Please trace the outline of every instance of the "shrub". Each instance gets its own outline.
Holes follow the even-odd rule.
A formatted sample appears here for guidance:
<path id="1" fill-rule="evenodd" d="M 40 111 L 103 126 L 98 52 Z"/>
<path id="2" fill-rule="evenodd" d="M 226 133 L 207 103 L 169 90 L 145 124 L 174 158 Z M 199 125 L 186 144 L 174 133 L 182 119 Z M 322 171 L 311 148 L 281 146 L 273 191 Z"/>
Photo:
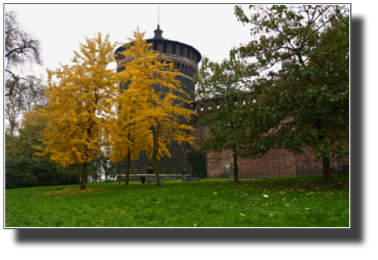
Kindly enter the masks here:
<path id="1" fill-rule="evenodd" d="M 55 164 L 48 159 L 45 158 L 37 160 L 28 158 L 22 158 L 6 157 L 6 188 L 13 188 L 37 186 L 41 186 L 75 184 L 80 184 L 80 176 L 79 172 L 75 171 L 73 167 L 68 167 L 64 169 L 60 166 Z"/>
<path id="2" fill-rule="evenodd" d="M 30 187 L 37 186 L 38 184 L 38 178 L 33 175 L 33 174 L 29 172 L 25 172 L 20 175 L 22 179 L 22 181 L 21 182 L 24 187 Z"/>

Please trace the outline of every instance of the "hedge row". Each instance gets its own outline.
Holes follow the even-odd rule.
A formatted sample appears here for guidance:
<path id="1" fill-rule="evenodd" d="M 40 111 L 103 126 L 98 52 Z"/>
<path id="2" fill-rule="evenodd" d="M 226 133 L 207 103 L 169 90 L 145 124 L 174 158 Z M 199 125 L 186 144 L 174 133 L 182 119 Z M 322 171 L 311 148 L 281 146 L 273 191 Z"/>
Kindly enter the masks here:
<path id="1" fill-rule="evenodd" d="M 47 159 L 41 159 L 37 160 L 26 158 L 22 158 L 6 157 L 6 188 L 18 188 L 22 187 L 45 186 L 55 185 L 80 184 L 80 170 L 73 167 L 62 168 L 61 166 L 55 164 Z"/>

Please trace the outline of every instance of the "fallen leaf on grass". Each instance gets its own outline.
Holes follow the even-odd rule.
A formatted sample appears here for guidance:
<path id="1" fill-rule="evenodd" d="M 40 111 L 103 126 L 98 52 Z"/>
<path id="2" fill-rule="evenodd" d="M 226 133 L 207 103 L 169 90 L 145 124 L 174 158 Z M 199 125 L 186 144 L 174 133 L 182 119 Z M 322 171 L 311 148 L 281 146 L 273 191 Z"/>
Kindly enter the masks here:
<path id="1" fill-rule="evenodd" d="M 213 194 L 216 194 L 218 192 L 213 192 Z"/>
<path id="2" fill-rule="evenodd" d="M 283 198 L 282 201 L 283 201 L 287 198 Z"/>
<path id="3" fill-rule="evenodd" d="M 245 217 L 245 215 L 241 213 L 239 214 L 243 217 Z"/>
<path id="4" fill-rule="evenodd" d="M 285 204 L 285 206 L 290 206 L 290 204 Z"/>
<path id="5" fill-rule="evenodd" d="M 270 217 L 274 216 L 274 214 L 269 214 L 269 218 Z"/>
<path id="6" fill-rule="evenodd" d="M 305 210 L 309 210 L 311 208 L 305 208 Z"/>
<path id="7" fill-rule="evenodd" d="M 195 227 L 197 227 L 197 224 L 194 224 Z"/>

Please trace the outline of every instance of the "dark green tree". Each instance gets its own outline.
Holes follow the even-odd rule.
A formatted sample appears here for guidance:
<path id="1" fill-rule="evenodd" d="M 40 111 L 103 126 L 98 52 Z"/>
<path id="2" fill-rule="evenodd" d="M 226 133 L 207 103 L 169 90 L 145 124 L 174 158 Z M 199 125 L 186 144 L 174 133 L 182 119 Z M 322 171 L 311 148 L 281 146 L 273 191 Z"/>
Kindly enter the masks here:
<path id="1" fill-rule="evenodd" d="M 248 121 L 251 127 L 246 131 L 245 144 L 241 152 L 242 156 L 254 156 L 261 155 L 272 149 L 283 148 L 300 154 L 305 146 L 314 148 L 317 159 L 322 158 L 325 180 L 332 180 L 330 167 L 329 156 L 348 156 L 349 150 L 349 11 L 346 7 L 321 5 L 313 6 L 300 6 L 292 7 L 275 5 L 270 7 L 250 6 L 254 11 L 249 19 L 239 5 L 235 7 L 235 13 L 240 21 L 246 24 L 252 24 L 251 33 L 257 38 L 235 50 L 243 57 L 250 57 L 255 59 L 249 66 L 252 76 L 259 75 L 253 81 L 251 88 L 261 97 L 261 103 L 257 106 L 248 107 L 242 114 L 243 120 Z M 292 60 L 285 69 L 274 69 L 285 60 Z"/>
<path id="2" fill-rule="evenodd" d="M 222 151 L 222 149 L 232 149 L 233 165 L 234 181 L 238 183 L 238 169 L 237 160 L 240 153 L 240 146 L 243 142 L 244 132 L 246 131 L 244 123 L 239 112 L 246 104 L 251 102 L 253 97 L 246 87 L 250 84 L 247 78 L 248 72 L 246 62 L 240 59 L 233 53 L 229 59 L 225 59 L 221 63 L 213 62 L 205 57 L 202 62 L 201 68 L 195 77 L 196 89 L 196 98 L 202 100 L 199 104 L 203 107 L 197 110 L 201 117 L 198 124 L 210 124 L 209 136 L 201 146 L 201 151 Z"/>
<path id="3" fill-rule="evenodd" d="M 38 110 L 29 112 L 24 114 L 24 117 L 21 124 L 22 128 L 19 128 L 19 137 L 16 143 L 16 145 L 23 157 L 28 157 L 31 159 L 36 158 L 41 157 L 36 154 L 45 151 L 45 146 L 42 142 L 40 132 L 45 130 L 48 126 L 48 122 L 42 113 Z"/>

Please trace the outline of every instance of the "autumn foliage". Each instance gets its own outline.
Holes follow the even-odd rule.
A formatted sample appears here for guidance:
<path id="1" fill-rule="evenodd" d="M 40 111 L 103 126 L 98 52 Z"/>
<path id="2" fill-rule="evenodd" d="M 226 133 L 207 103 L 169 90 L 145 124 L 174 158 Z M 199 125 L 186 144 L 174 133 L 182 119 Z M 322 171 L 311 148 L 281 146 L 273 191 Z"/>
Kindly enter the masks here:
<path id="1" fill-rule="evenodd" d="M 92 39 L 86 38 L 86 44 L 80 44 L 80 53 L 75 51 L 72 66 L 64 65 L 55 71 L 48 71 L 49 76 L 48 81 L 48 88 L 46 92 L 46 96 L 50 102 L 44 109 L 47 113 L 48 117 L 49 125 L 42 135 L 46 149 L 43 154 L 49 154 L 51 159 L 55 162 L 64 166 L 80 163 L 84 164 L 82 178 L 81 189 L 85 189 L 86 185 L 87 167 L 87 162 L 96 159 L 96 154 L 102 154 L 101 147 L 107 143 L 109 134 L 108 128 L 112 118 L 112 99 L 117 95 L 117 78 L 114 70 L 108 68 L 109 63 L 114 62 L 113 51 L 115 45 L 110 43 L 108 35 L 103 39 L 99 32 L 97 37 Z"/>
<path id="2" fill-rule="evenodd" d="M 117 119 L 114 124 L 112 136 L 112 160 L 117 161 L 126 156 L 128 162 L 127 173 L 129 169 L 130 158 L 134 159 L 138 157 L 140 151 L 144 150 L 153 158 L 157 182 L 157 186 L 160 186 L 160 181 L 157 160 L 162 156 L 171 156 L 167 146 L 173 142 L 180 144 L 184 142 L 194 145 L 193 141 L 194 137 L 188 134 L 188 130 L 194 130 L 191 126 L 180 121 L 180 117 L 189 122 L 190 118 L 190 114 L 196 114 L 192 111 L 182 107 L 183 102 L 189 104 L 189 95 L 181 89 L 180 82 L 176 77 L 181 74 L 173 68 L 174 64 L 151 48 L 152 43 L 148 44 L 143 38 L 145 35 L 138 30 L 134 34 L 134 38 L 130 38 L 130 43 L 125 46 L 126 50 L 121 53 L 124 57 L 134 57 L 131 61 L 119 65 L 125 68 L 118 75 L 122 84 L 127 84 L 127 89 L 120 94 L 118 101 L 119 110 Z"/>
<path id="3" fill-rule="evenodd" d="M 64 166 L 75 164 L 83 164 L 83 170 L 81 184 L 81 190 L 86 189 L 86 178 L 88 170 L 88 162 L 96 159 L 98 154 L 104 156 L 102 148 L 106 146 L 112 146 L 110 156 L 113 161 L 118 162 L 126 158 L 128 164 L 125 184 L 128 184 L 128 178 L 131 159 L 137 159 L 141 151 L 146 151 L 154 160 L 157 183 L 160 187 L 157 160 L 162 156 L 171 156 L 167 146 L 174 141 L 180 144 L 184 142 L 194 145 L 193 138 L 187 132 L 194 129 L 182 121 L 189 122 L 192 111 L 182 107 L 182 103 L 188 103 L 188 94 L 180 88 L 180 81 L 175 77 L 181 74 L 173 69 L 173 65 L 170 61 L 151 49 L 151 45 L 146 43 L 143 39 L 144 34 L 138 30 L 122 55 L 126 57 L 133 57 L 132 61 L 119 65 L 126 68 L 120 73 L 116 73 L 114 69 L 109 69 L 108 65 L 115 61 L 113 51 L 116 45 L 109 42 L 109 34 L 103 39 L 100 33 L 93 39 L 86 38 L 86 44 L 80 44 L 80 52 L 74 52 L 73 66 L 63 65 L 55 71 L 49 71 L 48 86 L 46 96 L 50 102 L 43 110 L 49 124 L 42 134 L 43 142 L 47 149 L 40 155 L 48 155 L 55 162 Z M 122 91 L 118 84 L 128 84 L 127 90 Z"/>

